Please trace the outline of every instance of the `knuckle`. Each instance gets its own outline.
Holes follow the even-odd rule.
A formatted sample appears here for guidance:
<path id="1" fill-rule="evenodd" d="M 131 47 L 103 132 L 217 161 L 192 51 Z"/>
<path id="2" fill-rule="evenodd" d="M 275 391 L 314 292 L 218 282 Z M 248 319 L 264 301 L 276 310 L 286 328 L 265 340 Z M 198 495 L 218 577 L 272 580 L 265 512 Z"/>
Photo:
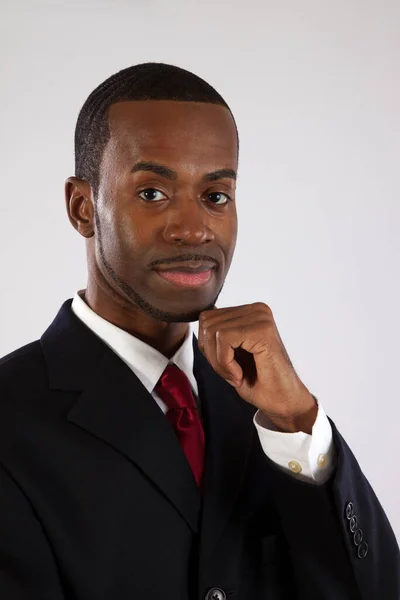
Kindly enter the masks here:
<path id="1" fill-rule="evenodd" d="M 274 326 L 272 321 L 269 319 L 267 319 L 263 321 L 263 327 L 265 332 L 269 334 L 274 330 Z"/>
<path id="2" fill-rule="evenodd" d="M 233 379 L 232 373 L 231 372 L 225 363 L 224 365 L 221 365 L 221 373 L 225 379 Z"/>
<path id="3" fill-rule="evenodd" d="M 200 312 L 199 319 L 199 323 L 200 325 L 204 324 L 205 320 L 206 317 L 204 312 L 202 312 L 201 314 Z"/>
<path id="4" fill-rule="evenodd" d="M 203 334 L 203 338 L 207 340 L 211 339 L 213 336 L 214 335 L 212 330 L 211 328 L 207 326 L 203 326 L 202 330 Z"/>
<path id="5" fill-rule="evenodd" d="M 259 310 L 263 312 L 264 313 L 272 314 L 272 310 L 271 309 L 266 303 L 262 302 L 257 302 L 253 304 L 253 307 L 257 310 Z"/>
<path id="6" fill-rule="evenodd" d="M 219 329 L 216 332 L 216 337 L 217 341 L 221 342 L 225 341 L 226 337 L 226 332 L 222 329 L 223 330 Z"/>
<path id="7" fill-rule="evenodd" d="M 199 316 L 199 321 L 205 321 L 210 315 L 214 313 L 214 311 L 210 310 L 205 310 L 201 312 Z"/>

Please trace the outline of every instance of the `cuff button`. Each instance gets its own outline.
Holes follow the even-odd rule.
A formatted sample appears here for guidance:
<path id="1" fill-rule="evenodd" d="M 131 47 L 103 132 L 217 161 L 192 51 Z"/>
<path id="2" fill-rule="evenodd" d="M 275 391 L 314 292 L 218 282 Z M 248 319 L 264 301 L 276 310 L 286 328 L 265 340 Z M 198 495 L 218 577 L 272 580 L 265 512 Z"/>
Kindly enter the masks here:
<path id="1" fill-rule="evenodd" d="M 205 600 L 226 600 L 226 595 L 224 591 L 220 588 L 214 587 L 216 588 L 211 588 L 207 593 L 205 597 Z"/>
<path id="2" fill-rule="evenodd" d="M 288 465 L 290 470 L 294 473 L 300 473 L 302 470 L 301 464 L 294 460 L 293 460 L 288 463 Z"/>
<path id="3" fill-rule="evenodd" d="M 361 529 L 357 529 L 354 534 L 353 538 L 354 544 L 359 547 L 363 539 L 363 533 Z"/>
<path id="4" fill-rule="evenodd" d="M 345 512 L 347 519 L 350 520 L 354 513 L 354 508 L 353 503 L 349 502 L 346 507 Z"/>
<path id="5" fill-rule="evenodd" d="M 360 559 L 362 559 L 366 557 L 368 552 L 368 544 L 365 542 L 363 542 L 358 548 L 357 554 Z"/>
<path id="6" fill-rule="evenodd" d="M 357 528 L 357 516 L 355 515 L 353 515 L 350 520 L 349 523 L 350 530 L 353 534 L 356 530 Z"/>

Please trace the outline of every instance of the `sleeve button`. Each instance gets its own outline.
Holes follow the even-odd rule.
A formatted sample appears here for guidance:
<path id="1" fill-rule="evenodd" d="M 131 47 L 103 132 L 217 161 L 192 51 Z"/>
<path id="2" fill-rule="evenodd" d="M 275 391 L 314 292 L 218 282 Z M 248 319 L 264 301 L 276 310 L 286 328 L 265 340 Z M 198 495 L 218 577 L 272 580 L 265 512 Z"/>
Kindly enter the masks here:
<path id="1" fill-rule="evenodd" d="M 358 548 L 357 554 L 360 559 L 364 558 L 367 556 L 368 550 L 368 544 L 365 542 L 363 542 Z"/>
<path id="2" fill-rule="evenodd" d="M 226 595 L 224 591 L 220 588 L 215 587 L 210 589 L 207 593 L 205 597 L 205 600 L 226 600 Z"/>
<path id="3" fill-rule="evenodd" d="M 354 511 L 354 507 L 352 503 L 350 502 L 349 502 L 346 507 L 345 511 L 347 519 L 350 520 L 353 515 Z"/>
<path id="4" fill-rule="evenodd" d="M 363 533 L 361 529 L 357 529 L 354 534 L 353 538 L 354 544 L 359 547 L 363 539 Z"/>
<path id="5" fill-rule="evenodd" d="M 357 516 L 353 515 L 350 520 L 349 523 L 350 530 L 353 534 L 356 531 L 357 527 Z"/>

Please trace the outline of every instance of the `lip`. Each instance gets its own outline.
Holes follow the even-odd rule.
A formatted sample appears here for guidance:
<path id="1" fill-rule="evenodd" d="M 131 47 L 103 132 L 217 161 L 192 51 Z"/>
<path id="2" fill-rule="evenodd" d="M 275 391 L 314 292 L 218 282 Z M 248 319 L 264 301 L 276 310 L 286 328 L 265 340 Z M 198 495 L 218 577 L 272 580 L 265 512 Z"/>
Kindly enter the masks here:
<path id="1" fill-rule="evenodd" d="M 201 261 L 191 261 L 193 262 L 179 263 L 175 263 L 169 266 L 156 268 L 155 270 L 164 272 L 173 271 L 178 272 L 197 273 L 207 271 L 215 268 L 215 265 L 213 263 Z"/>
<path id="2" fill-rule="evenodd" d="M 190 287 L 190 288 L 203 286 L 209 282 L 215 269 L 203 265 L 196 268 L 183 267 L 170 269 L 155 269 L 156 273 L 165 281 L 174 285 L 181 287 Z"/>

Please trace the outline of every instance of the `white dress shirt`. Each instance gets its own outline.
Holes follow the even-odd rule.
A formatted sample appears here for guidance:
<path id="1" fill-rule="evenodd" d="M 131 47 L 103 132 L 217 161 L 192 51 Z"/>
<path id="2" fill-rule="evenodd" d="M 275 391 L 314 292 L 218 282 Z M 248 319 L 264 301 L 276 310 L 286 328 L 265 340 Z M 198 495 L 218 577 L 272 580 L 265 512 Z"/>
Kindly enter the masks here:
<path id="1" fill-rule="evenodd" d="M 174 363 L 184 372 L 190 382 L 195 399 L 198 403 L 198 386 L 193 372 L 194 356 L 192 344 L 192 332 L 190 326 L 182 344 L 171 359 L 168 358 L 146 343 L 104 319 L 92 310 L 83 299 L 85 290 L 81 290 L 75 294 L 71 307 L 76 316 L 88 327 L 128 365 L 155 400 L 164 414 L 168 411 L 167 406 L 154 390 L 155 386 L 169 363 Z M 263 451 L 279 468 L 296 478 L 315 484 L 322 484 L 330 477 L 336 465 L 336 451 L 333 443 L 331 426 L 320 403 L 318 401 L 318 413 L 311 435 L 303 432 L 291 433 L 278 432 L 274 426 L 261 411 L 257 411 L 253 419 Z"/>

